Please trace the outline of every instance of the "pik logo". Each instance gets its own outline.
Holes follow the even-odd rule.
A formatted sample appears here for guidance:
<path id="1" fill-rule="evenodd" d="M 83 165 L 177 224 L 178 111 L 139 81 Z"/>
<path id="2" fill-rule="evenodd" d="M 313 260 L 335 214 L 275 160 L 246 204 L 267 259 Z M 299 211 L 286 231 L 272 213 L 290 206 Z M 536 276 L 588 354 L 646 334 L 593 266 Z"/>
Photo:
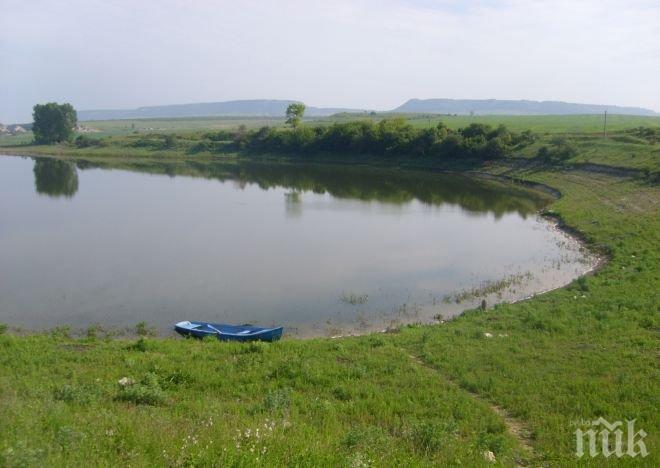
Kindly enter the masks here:
<path id="1" fill-rule="evenodd" d="M 631 420 L 626 420 L 626 425 L 621 421 L 609 422 L 602 417 L 586 423 L 586 425 L 591 427 L 587 430 L 579 428 L 575 431 L 576 441 L 576 455 L 580 458 L 585 456 L 585 440 L 588 447 L 588 456 L 595 457 L 601 455 L 607 458 L 613 455 L 619 458 L 629 456 L 633 458 L 637 456 L 645 457 L 649 454 L 643 440 L 648 434 L 643 430 L 635 431 L 635 419 Z"/>

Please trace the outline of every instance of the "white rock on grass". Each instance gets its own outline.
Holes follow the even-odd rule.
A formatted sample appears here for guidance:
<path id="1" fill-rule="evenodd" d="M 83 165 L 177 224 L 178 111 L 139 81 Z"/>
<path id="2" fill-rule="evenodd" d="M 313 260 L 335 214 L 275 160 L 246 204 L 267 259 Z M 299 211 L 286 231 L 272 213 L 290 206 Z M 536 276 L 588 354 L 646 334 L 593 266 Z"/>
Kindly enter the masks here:
<path id="1" fill-rule="evenodd" d="M 484 335 L 484 337 L 488 338 L 492 338 L 494 336 L 491 333 L 487 332 L 485 332 Z"/>

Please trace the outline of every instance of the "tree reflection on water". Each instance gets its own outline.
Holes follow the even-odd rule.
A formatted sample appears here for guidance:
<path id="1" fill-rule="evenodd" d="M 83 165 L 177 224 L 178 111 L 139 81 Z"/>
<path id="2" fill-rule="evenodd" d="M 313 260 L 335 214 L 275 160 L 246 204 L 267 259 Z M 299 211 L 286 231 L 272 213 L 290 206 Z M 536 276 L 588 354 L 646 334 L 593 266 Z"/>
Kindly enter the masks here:
<path id="1" fill-rule="evenodd" d="M 35 188 L 37 193 L 43 195 L 55 198 L 60 197 L 72 198 L 78 190 L 79 183 L 76 166 L 70 162 L 60 160 L 45 158 L 39 158 L 35 160 L 33 171 L 35 180 Z"/>

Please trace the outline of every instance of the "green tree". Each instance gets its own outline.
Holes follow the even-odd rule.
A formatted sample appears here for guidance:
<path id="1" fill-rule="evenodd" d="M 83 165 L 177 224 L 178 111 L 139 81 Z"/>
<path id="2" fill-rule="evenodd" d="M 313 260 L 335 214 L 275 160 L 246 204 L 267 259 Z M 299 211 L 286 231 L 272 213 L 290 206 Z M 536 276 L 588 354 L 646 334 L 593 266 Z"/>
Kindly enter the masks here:
<path id="1" fill-rule="evenodd" d="M 299 126 L 302 120 L 306 107 L 303 103 L 292 103 L 287 107 L 286 114 L 286 123 L 290 125 L 295 129 Z"/>
<path id="2" fill-rule="evenodd" d="M 57 142 L 68 141 L 73 137 L 77 121 L 77 115 L 75 110 L 69 103 L 59 104 L 53 102 L 45 104 L 38 104 L 33 107 L 33 126 L 32 130 L 36 142 L 48 144 Z"/>

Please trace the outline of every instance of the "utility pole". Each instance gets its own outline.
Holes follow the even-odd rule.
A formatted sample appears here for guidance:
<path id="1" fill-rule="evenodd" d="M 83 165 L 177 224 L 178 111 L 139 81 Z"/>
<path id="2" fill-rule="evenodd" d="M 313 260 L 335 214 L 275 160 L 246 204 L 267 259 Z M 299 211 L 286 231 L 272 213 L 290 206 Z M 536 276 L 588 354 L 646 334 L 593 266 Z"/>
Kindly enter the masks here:
<path id="1" fill-rule="evenodd" d="M 604 114 L 604 118 L 603 135 L 605 139 L 607 136 L 606 130 L 607 120 L 607 110 L 605 110 Z"/>

